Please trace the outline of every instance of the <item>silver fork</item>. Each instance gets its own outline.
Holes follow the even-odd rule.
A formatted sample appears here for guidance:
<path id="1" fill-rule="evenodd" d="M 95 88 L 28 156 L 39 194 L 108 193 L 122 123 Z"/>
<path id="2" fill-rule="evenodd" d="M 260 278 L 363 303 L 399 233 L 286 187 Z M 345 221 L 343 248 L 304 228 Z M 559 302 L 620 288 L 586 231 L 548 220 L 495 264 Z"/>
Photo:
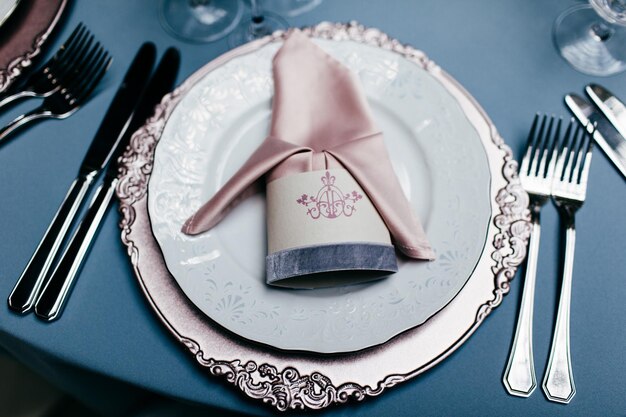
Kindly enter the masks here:
<path id="1" fill-rule="evenodd" d="M 41 68 L 30 74 L 26 80 L 22 83 L 15 84 L 11 87 L 8 95 L 0 100 L 0 108 L 12 102 L 29 97 L 47 97 L 59 89 L 64 79 L 72 74 L 77 67 L 81 64 L 93 42 L 94 38 L 81 22 L 65 42 L 50 60 L 45 63 Z"/>
<path id="2" fill-rule="evenodd" d="M 527 149 L 522 161 L 519 174 L 522 186 L 529 193 L 532 225 L 522 298 L 515 334 L 503 380 L 506 390 L 512 395 L 524 397 L 529 397 L 537 385 L 533 359 L 532 336 L 533 308 L 537 261 L 540 237 L 540 211 L 542 207 L 550 198 L 551 186 L 556 164 L 556 158 L 555 145 L 558 140 L 561 128 L 561 120 L 556 121 L 554 117 L 536 115 L 529 134 Z"/>
<path id="3" fill-rule="evenodd" d="M 112 60 L 109 53 L 97 42 L 90 50 L 85 57 L 64 80 L 64 82 L 56 92 L 45 98 L 41 106 L 16 118 L 0 130 L 0 146 L 4 143 L 11 133 L 20 127 L 36 120 L 47 118 L 63 119 L 68 117 L 80 108 L 96 87 L 108 69 Z"/>
<path id="4" fill-rule="evenodd" d="M 569 331 L 571 291 L 575 244 L 575 213 L 582 205 L 585 199 L 592 152 L 592 141 L 586 129 L 580 125 L 574 130 L 575 123 L 572 119 L 565 135 L 556 166 L 551 192 L 553 200 L 559 212 L 565 233 L 565 255 L 563 261 L 563 276 L 559 303 L 551 350 L 542 386 L 547 398 L 552 401 L 563 403 L 569 403 L 576 393 L 571 364 Z"/>

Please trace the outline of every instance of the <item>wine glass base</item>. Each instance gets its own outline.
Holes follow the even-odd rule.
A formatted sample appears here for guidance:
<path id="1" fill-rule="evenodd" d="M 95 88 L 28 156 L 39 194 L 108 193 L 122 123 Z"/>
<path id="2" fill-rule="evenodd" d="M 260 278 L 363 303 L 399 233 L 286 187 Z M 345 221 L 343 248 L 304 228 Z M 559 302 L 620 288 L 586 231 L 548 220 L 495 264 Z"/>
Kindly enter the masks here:
<path id="1" fill-rule="evenodd" d="M 162 0 L 159 9 L 159 19 L 164 29 L 175 37 L 184 41 L 196 43 L 206 43 L 218 40 L 233 31 L 242 19 L 244 9 L 242 0 Z"/>
<path id="2" fill-rule="evenodd" d="M 566 10 L 556 19 L 553 30 L 554 42 L 562 57 L 575 69 L 588 75 L 603 76 L 612 75 L 626 70 L 626 29 L 620 26 L 612 25 L 602 19 L 591 6 L 582 4 L 575 6 Z"/>
<path id="3" fill-rule="evenodd" d="M 269 12 L 264 11 L 262 18 L 260 21 L 253 19 L 252 15 L 248 15 L 243 17 L 242 21 L 248 23 L 244 23 L 231 33 L 228 39 L 229 45 L 232 48 L 236 47 L 271 34 L 279 30 L 286 30 L 289 26 L 287 22 L 280 16 Z"/>
<path id="4" fill-rule="evenodd" d="M 263 5 L 264 9 L 289 17 L 294 17 L 310 11 L 320 5 L 323 0 L 264 0 Z"/>

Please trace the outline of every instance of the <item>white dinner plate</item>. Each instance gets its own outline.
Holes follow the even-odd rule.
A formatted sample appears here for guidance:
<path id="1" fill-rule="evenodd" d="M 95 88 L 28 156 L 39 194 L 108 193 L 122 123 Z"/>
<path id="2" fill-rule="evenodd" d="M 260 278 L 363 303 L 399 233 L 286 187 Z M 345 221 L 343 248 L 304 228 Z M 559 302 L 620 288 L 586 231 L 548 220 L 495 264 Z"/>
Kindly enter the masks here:
<path id="1" fill-rule="evenodd" d="M 186 236 L 180 230 L 185 220 L 223 185 L 265 138 L 269 127 L 273 86 L 271 61 L 281 43 L 275 42 L 231 60 L 207 74 L 190 89 L 170 116 L 156 151 L 153 171 L 148 194 L 149 210 L 153 231 L 172 275 L 190 300 L 211 319 L 242 337 L 282 349 L 325 353 L 354 351 L 382 343 L 404 331 L 421 324 L 447 304 L 459 291 L 470 276 L 483 251 L 492 214 L 490 199 L 490 168 L 481 139 L 456 100 L 440 82 L 424 69 L 394 52 L 352 41 L 314 40 L 318 45 L 358 74 L 378 125 L 383 131 L 392 162 L 404 191 L 420 218 L 437 255 L 435 262 L 400 260 L 399 272 L 383 280 L 365 284 L 314 290 L 288 290 L 266 286 L 265 280 L 266 233 L 264 195 L 259 194 L 245 201 L 212 230 L 197 237 Z"/>

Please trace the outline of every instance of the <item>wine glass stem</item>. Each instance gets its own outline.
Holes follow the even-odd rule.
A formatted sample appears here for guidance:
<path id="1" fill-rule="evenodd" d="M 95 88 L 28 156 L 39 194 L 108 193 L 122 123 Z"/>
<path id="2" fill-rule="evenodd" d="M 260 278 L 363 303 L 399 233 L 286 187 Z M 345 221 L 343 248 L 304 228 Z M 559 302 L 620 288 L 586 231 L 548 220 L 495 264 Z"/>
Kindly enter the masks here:
<path id="1" fill-rule="evenodd" d="M 603 22 L 592 24 L 591 29 L 592 35 L 594 39 L 601 42 L 605 42 L 612 36 L 613 30 Z"/>
<path id="2" fill-rule="evenodd" d="M 251 0 L 251 9 L 252 17 L 249 30 L 253 38 L 261 37 L 266 34 L 267 30 L 263 13 L 261 5 L 259 0 Z"/>
<path id="3" fill-rule="evenodd" d="M 251 0 L 251 7 L 253 20 L 255 18 L 262 18 L 262 11 L 261 7 L 260 2 L 259 0 Z"/>

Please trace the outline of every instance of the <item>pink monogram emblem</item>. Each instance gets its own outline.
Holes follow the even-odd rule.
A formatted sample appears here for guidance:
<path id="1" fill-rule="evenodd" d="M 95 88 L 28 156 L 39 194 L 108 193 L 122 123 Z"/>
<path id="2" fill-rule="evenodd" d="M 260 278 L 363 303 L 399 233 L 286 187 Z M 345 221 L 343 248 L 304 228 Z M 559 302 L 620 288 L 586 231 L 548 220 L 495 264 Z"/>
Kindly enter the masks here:
<path id="1" fill-rule="evenodd" d="M 322 216 L 331 219 L 337 218 L 343 214 L 347 217 L 351 216 L 356 210 L 354 203 L 364 197 L 356 191 L 349 194 L 344 194 L 338 187 L 334 185 L 336 177 L 331 175 L 327 170 L 325 174 L 321 179 L 323 186 L 318 192 L 316 196 L 303 194 L 296 202 L 308 208 L 307 212 L 313 219 L 317 219 Z"/>

